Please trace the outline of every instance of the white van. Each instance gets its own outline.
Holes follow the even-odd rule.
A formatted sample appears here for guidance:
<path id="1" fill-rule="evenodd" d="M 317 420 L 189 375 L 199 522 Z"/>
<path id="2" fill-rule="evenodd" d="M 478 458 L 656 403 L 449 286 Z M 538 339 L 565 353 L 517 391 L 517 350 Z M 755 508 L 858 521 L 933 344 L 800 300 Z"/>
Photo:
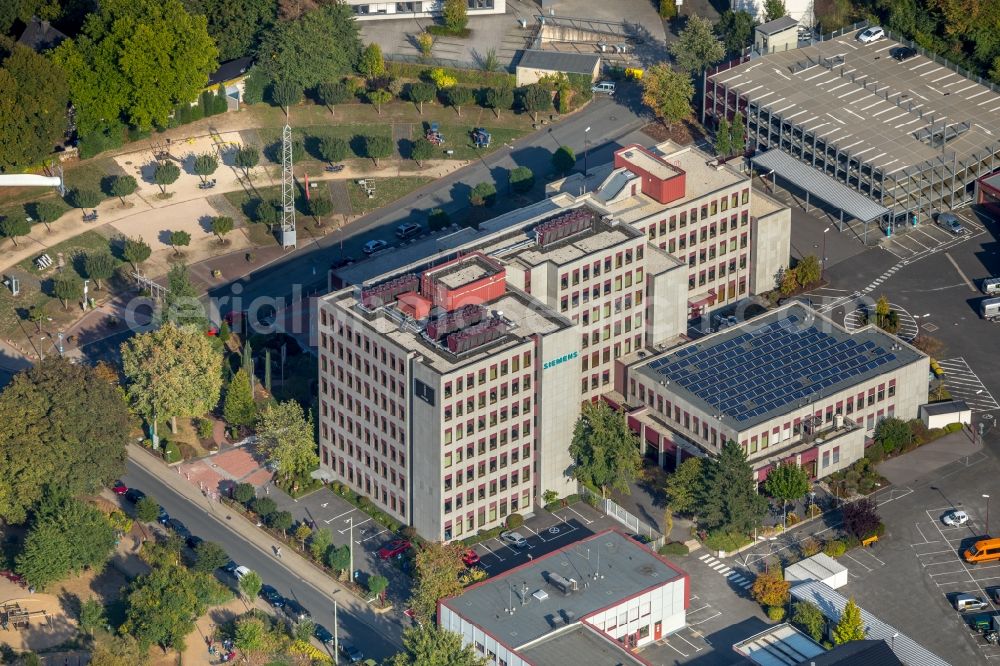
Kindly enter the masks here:
<path id="1" fill-rule="evenodd" d="M 980 307 L 980 314 L 982 318 L 991 321 L 1000 321 L 1000 298 L 992 298 L 983 300 Z"/>
<path id="2" fill-rule="evenodd" d="M 992 278 L 988 278 L 983 280 L 981 287 L 983 293 L 989 296 L 1000 295 L 1000 277 L 996 277 Z"/>
<path id="3" fill-rule="evenodd" d="M 614 95 L 616 84 L 613 82 L 603 81 L 596 84 L 592 87 L 592 93 L 602 93 L 610 95 Z"/>

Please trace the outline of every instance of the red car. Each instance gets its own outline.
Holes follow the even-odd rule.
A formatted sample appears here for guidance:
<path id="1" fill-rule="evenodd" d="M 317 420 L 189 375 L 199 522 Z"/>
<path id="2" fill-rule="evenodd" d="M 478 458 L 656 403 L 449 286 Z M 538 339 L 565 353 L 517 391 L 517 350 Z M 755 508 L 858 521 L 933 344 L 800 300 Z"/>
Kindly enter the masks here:
<path id="1" fill-rule="evenodd" d="M 113 485 L 112 489 L 115 494 L 120 496 L 124 495 L 128 491 L 128 487 L 120 480 L 116 480 Z"/>
<path id="2" fill-rule="evenodd" d="M 480 556 L 473 549 L 469 549 L 465 551 L 462 557 L 462 561 L 467 567 L 471 567 L 477 565 L 480 561 Z"/>
<path id="3" fill-rule="evenodd" d="M 400 556 L 411 548 L 411 544 L 408 540 L 398 539 L 391 542 L 379 550 L 378 554 L 381 559 L 386 560 Z"/>

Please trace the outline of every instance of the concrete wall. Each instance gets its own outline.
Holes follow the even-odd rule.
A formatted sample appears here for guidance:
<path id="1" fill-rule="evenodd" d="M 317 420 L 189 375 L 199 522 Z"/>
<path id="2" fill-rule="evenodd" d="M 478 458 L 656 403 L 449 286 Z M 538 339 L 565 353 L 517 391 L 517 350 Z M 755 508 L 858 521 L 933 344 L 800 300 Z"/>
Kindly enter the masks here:
<path id="1" fill-rule="evenodd" d="M 753 253 L 751 257 L 749 291 L 755 295 L 774 289 L 778 272 L 788 267 L 790 254 L 791 208 L 781 206 L 778 210 L 766 215 L 751 219 L 751 246 Z M 764 196 L 754 190 L 750 196 L 755 197 Z"/>
<path id="2" fill-rule="evenodd" d="M 546 490 L 553 490 L 563 497 L 576 491 L 576 483 L 568 474 L 573 461 L 569 451 L 575 424 L 580 413 L 581 397 L 581 333 L 579 327 L 574 326 L 558 332 L 540 337 L 535 360 L 537 385 L 536 400 L 537 427 L 535 437 L 538 454 L 535 481 L 536 497 L 540 498 Z M 567 356 L 573 356 L 557 364 L 544 365 Z"/>
<path id="3" fill-rule="evenodd" d="M 414 11 L 397 12 L 397 2 L 382 0 L 347 0 L 347 4 L 352 7 L 365 6 L 369 9 L 367 14 L 359 14 L 357 9 L 354 10 L 356 20 L 361 21 L 396 19 L 426 18 L 441 15 L 442 0 L 415 0 Z M 494 0 L 494 7 L 490 9 L 472 9 L 472 2 L 468 11 L 470 17 L 479 15 L 498 14 L 506 13 L 506 0 Z"/>
<path id="4" fill-rule="evenodd" d="M 645 345 L 654 347 L 685 333 L 687 328 L 687 309 L 688 280 L 687 269 L 684 264 L 678 263 L 670 269 L 654 274 L 651 269 L 646 276 L 649 281 L 647 288 L 646 328 Z M 666 253 L 653 245 L 647 244 L 646 253 Z M 652 262 L 647 261 L 647 267 Z"/>
<path id="5" fill-rule="evenodd" d="M 443 389 L 440 375 L 419 361 L 419 356 L 410 359 L 409 445 L 410 466 L 412 471 L 410 478 L 410 499 L 412 524 L 423 537 L 433 540 L 443 539 L 443 474 L 442 453 Z M 416 396 L 414 385 L 418 380 L 434 389 L 435 404 L 431 405 Z"/>
<path id="6" fill-rule="evenodd" d="M 625 636 L 635 637 L 642 627 L 648 628 L 648 635 L 638 639 L 636 644 L 639 648 L 655 641 L 655 624 L 660 623 L 661 638 L 677 631 L 685 626 L 687 603 L 684 578 L 679 578 L 596 613 L 586 618 L 586 622 L 600 631 L 606 632 L 614 639 L 621 639 Z"/>
<path id="7" fill-rule="evenodd" d="M 821 442 L 817 439 L 816 478 L 818 479 L 846 468 L 864 456 L 865 448 L 865 429 L 857 428 Z"/>

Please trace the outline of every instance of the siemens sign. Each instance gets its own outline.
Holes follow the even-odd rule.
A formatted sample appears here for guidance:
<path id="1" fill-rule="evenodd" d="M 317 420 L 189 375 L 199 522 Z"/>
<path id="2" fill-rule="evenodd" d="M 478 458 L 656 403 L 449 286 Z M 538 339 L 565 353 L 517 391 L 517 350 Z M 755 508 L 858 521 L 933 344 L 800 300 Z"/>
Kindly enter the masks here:
<path id="1" fill-rule="evenodd" d="M 543 369 L 548 369 L 559 365 L 570 360 L 578 358 L 579 353 L 576 351 L 565 355 L 552 360 L 548 361 L 543 364 Z"/>

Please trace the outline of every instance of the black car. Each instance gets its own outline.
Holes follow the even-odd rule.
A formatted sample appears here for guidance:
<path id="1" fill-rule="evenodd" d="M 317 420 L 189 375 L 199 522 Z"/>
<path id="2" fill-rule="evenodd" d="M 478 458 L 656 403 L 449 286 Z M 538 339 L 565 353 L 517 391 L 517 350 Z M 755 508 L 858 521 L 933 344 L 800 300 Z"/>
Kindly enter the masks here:
<path id="1" fill-rule="evenodd" d="M 285 605 L 286 601 L 282 595 L 272 586 L 268 585 L 262 585 L 259 595 L 263 599 L 270 605 L 275 608 L 281 608 Z"/>
<path id="2" fill-rule="evenodd" d="M 347 643 L 341 643 L 341 650 L 350 664 L 359 663 L 363 660 L 364 656 L 362 652 L 358 648 L 351 644 Z"/>
<path id="3" fill-rule="evenodd" d="M 325 644 L 333 644 L 334 638 L 330 631 L 323 626 L 318 624 L 315 625 L 313 634 L 316 639 Z"/>
<path id="4" fill-rule="evenodd" d="M 299 621 L 312 617 L 308 610 L 295 600 L 291 599 L 285 599 L 283 607 L 284 611 L 288 617 L 295 621 Z"/>
<path id="5" fill-rule="evenodd" d="M 135 488 L 129 488 L 124 494 L 125 499 L 131 503 L 136 504 L 141 500 L 146 497 L 145 493 Z"/>
<path id="6" fill-rule="evenodd" d="M 235 572 L 239 565 L 233 560 L 230 560 L 220 568 L 225 572 L 231 575 L 235 575 Z"/>
<path id="7" fill-rule="evenodd" d="M 194 535 L 189 535 L 185 541 L 187 546 L 193 550 L 196 549 L 199 544 L 203 542 L 203 539 L 199 537 Z"/>
<path id="8" fill-rule="evenodd" d="M 186 527 L 179 519 L 173 518 L 169 518 L 166 522 L 166 526 L 175 532 L 179 537 L 186 539 L 191 536 L 191 532 Z"/>
<path id="9" fill-rule="evenodd" d="M 163 507 L 161 506 L 158 513 L 157 522 L 163 525 L 167 525 L 170 520 L 171 520 L 169 515 Z"/>
<path id="10" fill-rule="evenodd" d="M 917 55 L 916 49 L 909 47 L 898 47 L 890 51 L 890 56 L 900 62 L 904 61 Z"/>

